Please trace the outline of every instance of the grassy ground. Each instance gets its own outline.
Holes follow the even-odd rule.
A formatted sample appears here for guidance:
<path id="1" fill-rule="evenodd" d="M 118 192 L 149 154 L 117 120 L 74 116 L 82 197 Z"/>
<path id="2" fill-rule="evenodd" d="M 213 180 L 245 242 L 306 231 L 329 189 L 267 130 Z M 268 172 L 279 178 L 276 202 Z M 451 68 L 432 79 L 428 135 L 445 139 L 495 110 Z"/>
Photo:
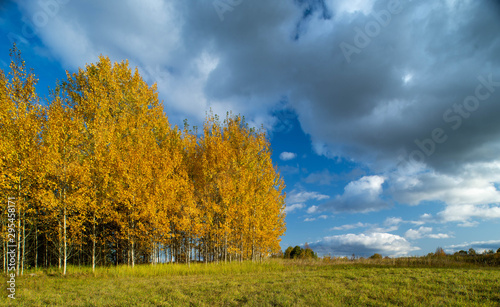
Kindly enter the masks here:
<path id="1" fill-rule="evenodd" d="M 319 262 L 274 261 L 258 264 L 246 263 L 218 264 L 193 264 L 189 267 L 182 265 L 137 266 L 133 269 L 126 267 L 99 268 L 94 275 L 89 268 L 70 267 L 67 276 L 62 276 L 56 271 L 39 271 L 32 276 L 31 272 L 17 278 L 15 305 L 9 298 L 2 299 L 0 305 L 35 306 L 202 306 L 334 306 L 387 306 L 391 305 L 418 306 L 500 306 L 500 269 L 480 267 L 428 268 L 422 267 L 400 267 L 359 263 L 326 265 Z"/>

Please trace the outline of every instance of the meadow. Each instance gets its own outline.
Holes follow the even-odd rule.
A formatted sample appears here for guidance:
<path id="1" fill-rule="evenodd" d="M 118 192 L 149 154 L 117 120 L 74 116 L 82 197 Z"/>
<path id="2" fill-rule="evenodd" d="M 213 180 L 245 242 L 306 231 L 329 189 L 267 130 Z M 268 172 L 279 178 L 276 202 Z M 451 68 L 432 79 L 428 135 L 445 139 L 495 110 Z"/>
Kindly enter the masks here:
<path id="1" fill-rule="evenodd" d="M 500 306 L 500 268 L 466 264 L 441 266 L 435 263 L 426 266 L 409 260 L 396 263 L 392 260 L 371 261 L 367 260 L 349 261 L 293 260 L 271 259 L 261 263 L 241 262 L 214 264 L 194 263 L 189 266 L 181 264 L 138 265 L 134 268 L 125 266 L 97 268 L 94 274 L 89 267 L 69 267 L 65 277 L 57 269 L 29 270 L 17 280 L 15 304 L 8 298 L 1 299 L 1 306 L 186 306 L 399 306 Z"/>

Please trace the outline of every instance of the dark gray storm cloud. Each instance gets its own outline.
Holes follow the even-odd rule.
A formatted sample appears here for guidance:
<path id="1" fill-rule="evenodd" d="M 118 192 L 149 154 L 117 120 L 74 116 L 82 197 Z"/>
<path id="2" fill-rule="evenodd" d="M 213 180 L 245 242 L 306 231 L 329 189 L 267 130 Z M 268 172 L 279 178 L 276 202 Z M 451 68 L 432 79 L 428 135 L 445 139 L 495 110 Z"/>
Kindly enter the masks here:
<path id="1" fill-rule="evenodd" d="M 93 1 L 79 2 L 52 0 L 63 3 L 37 31 L 46 48 L 70 67 L 78 67 L 95 60 L 99 53 L 108 54 L 114 59 L 128 58 L 151 81 L 156 81 L 169 114 L 201 120 L 209 108 L 221 114 L 228 110 L 243 114 L 255 124 L 264 124 L 271 130 L 277 120 L 270 113 L 287 100 L 286 108 L 296 111 L 303 131 L 310 135 L 316 152 L 329 157 L 342 157 L 366 166 L 376 175 L 385 178 L 386 190 L 370 190 L 351 199 L 374 200 L 375 207 L 353 205 L 346 195 L 340 195 L 324 207 L 347 211 L 369 211 L 387 207 L 385 199 L 414 204 L 426 200 L 438 200 L 451 205 L 461 205 L 453 195 L 459 184 L 467 186 L 471 195 L 484 195 L 482 204 L 498 204 L 500 195 L 493 184 L 498 181 L 500 138 L 500 47 L 500 9 L 496 1 L 444 0 L 429 1 L 391 0 L 333 0 L 259 1 L 239 0 L 147 2 L 127 1 Z M 22 0 L 20 6 L 28 19 L 45 10 Z M 470 171 L 476 166 L 495 171 L 484 174 Z M 428 189 L 430 182 L 440 182 L 432 189 Z M 353 185 L 363 178 L 355 178 Z"/>
<path id="2" fill-rule="evenodd" d="M 489 161 L 495 158 L 493 148 L 498 147 L 497 136 L 500 131 L 500 121 L 494 120 L 500 109 L 500 73 L 498 69 L 500 56 L 500 15 L 494 3 L 465 1 L 365 1 L 373 5 L 369 13 L 343 11 L 342 1 L 310 2 L 251 3 L 243 1 L 240 5 L 225 13 L 224 23 L 215 18 L 210 3 L 184 5 L 184 21 L 182 29 L 186 51 L 194 57 L 205 49 L 219 56 L 218 66 L 209 74 L 203 91 L 209 99 L 220 100 L 235 98 L 241 103 L 252 103 L 256 108 L 269 106 L 282 95 L 288 95 L 290 104 L 297 112 L 303 128 L 318 144 L 325 144 L 323 154 L 353 158 L 365 163 L 381 164 L 401 157 L 409 161 L 421 161 L 443 172 L 453 171 L 458 164 Z M 350 54 L 341 47 L 344 42 L 356 51 Z M 440 144 L 432 139 L 435 129 L 439 138 Z M 484 99 L 475 96 L 479 85 L 483 85 L 479 92 Z"/>

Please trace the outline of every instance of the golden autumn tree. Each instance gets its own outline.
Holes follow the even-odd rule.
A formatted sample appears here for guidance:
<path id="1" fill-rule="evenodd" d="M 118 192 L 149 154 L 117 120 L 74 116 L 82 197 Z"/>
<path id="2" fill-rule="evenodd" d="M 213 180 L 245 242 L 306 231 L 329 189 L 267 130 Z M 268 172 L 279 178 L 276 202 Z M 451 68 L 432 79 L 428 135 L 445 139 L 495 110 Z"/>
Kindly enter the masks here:
<path id="1" fill-rule="evenodd" d="M 146 120 L 146 116 L 148 105 L 131 105 L 124 105 L 125 115 L 118 120 L 114 145 L 119 155 L 117 165 L 118 177 L 119 183 L 116 190 L 117 208 L 119 215 L 116 221 L 120 227 L 122 238 L 127 239 L 132 268 L 135 264 L 135 256 L 136 246 L 142 239 L 141 234 L 147 233 L 146 222 L 147 213 L 150 206 L 153 178 L 153 161 L 150 149 L 156 145 L 151 135 L 149 126 Z"/>
<path id="2" fill-rule="evenodd" d="M 59 97 L 55 97 L 48 110 L 46 128 L 43 135 L 44 145 L 45 179 L 46 192 L 43 198 L 44 208 L 48 218 L 55 221 L 57 239 L 56 244 L 59 249 L 59 263 L 63 262 L 63 274 L 66 274 L 69 252 L 74 244 L 83 241 L 82 236 L 86 214 L 86 207 L 88 203 L 90 186 L 88 162 L 84 154 L 83 126 L 80 118 L 76 116 L 73 109 L 65 105 Z"/>
<path id="3" fill-rule="evenodd" d="M 256 256 L 262 257 L 280 251 L 279 238 L 284 234 L 285 228 L 285 215 L 284 211 L 285 207 L 285 195 L 283 191 L 285 185 L 276 168 L 272 163 L 269 147 L 269 143 L 266 139 L 264 133 L 256 134 L 253 144 L 255 147 L 249 155 L 254 157 L 254 161 L 249 166 L 250 171 L 254 170 L 258 170 L 255 176 L 250 180 L 248 190 L 252 198 L 251 204 L 248 205 L 251 209 L 251 215 L 249 233 L 252 237 L 252 259 L 255 260 Z M 259 242 L 257 245 L 253 242 Z"/>
<path id="4" fill-rule="evenodd" d="M 14 45 L 10 53 L 12 60 L 10 64 L 10 71 L 7 79 L 2 71 L 1 76 L 1 94 L 0 101 L 1 105 L 0 112 L 0 139 L 1 143 L 0 147 L 1 155 L 0 165 L 1 175 L 1 187 L 4 193 L 16 199 L 17 227 L 17 264 L 16 272 L 22 274 L 24 267 L 24 257 L 26 253 L 26 223 L 32 223 L 35 219 L 35 201 L 39 182 L 40 152 L 41 140 L 40 135 L 43 123 L 43 109 L 39 103 L 39 99 L 35 89 L 38 80 L 32 72 L 27 70 L 25 63 L 22 59 L 20 50 Z"/>
<path id="5" fill-rule="evenodd" d="M 190 130 L 186 119 L 180 144 L 183 155 L 182 166 L 185 172 L 183 176 L 185 184 L 184 186 L 189 188 L 190 194 L 190 209 L 191 213 L 190 224 L 190 231 L 192 239 L 192 246 L 195 250 L 195 259 L 197 254 L 198 262 L 202 257 L 206 263 L 209 257 L 209 241 L 213 220 L 213 212 L 209 210 L 210 206 L 210 202 L 207 196 L 207 190 L 203 188 L 207 180 L 204 173 L 205 172 L 203 160 L 204 159 L 201 141 L 197 135 L 197 127 L 193 127 L 193 130 Z"/>
<path id="6" fill-rule="evenodd" d="M 12 129 L 11 120 L 11 116 L 9 112 L 11 105 L 7 92 L 7 85 L 8 81 L 2 69 L 0 71 L 0 193 L 4 195 L 1 201 L 1 212 L 2 216 L 0 217 L 1 225 L 0 232 L 1 230 L 2 247 L 3 269 L 5 272 L 7 269 L 8 249 L 9 235 L 7 227 L 8 223 L 7 215 L 8 213 L 7 209 L 9 200 L 14 200 L 14 196 L 11 179 L 9 177 L 13 175 L 9 169 L 10 160 L 14 152 L 14 146 L 13 139 L 8 137 L 10 134 L 7 130 Z"/>
<path id="7" fill-rule="evenodd" d="M 100 57 L 99 62 L 90 64 L 73 74 L 67 73 L 67 79 L 59 84 L 60 94 L 68 98 L 69 104 L 74 111 L 77 117 L 81 119 L 83 134 L 85 140 L 83 152 L 89 165 L 90 177 L 90 196 L 87 208 L 88 217 L 86 223 L 91 231 L 89 235 L 92 247 L 91 255 L 93 271 L 95 270 L 98 244 L 100 251 L 109 242 L 113 242 L 118 246 L 118 235 L 116 227 L 116 191 L 119 185 L 117 166 L 121 158 L 117 146 L 119 140 L 116 136 L 119 124 L 127 113 L 123 111 L 126 90 L 125 85 L 120 78 L 127 78 L 123 73 L 123 65 L 113 65 L 107 57 Z"/>
<path id="8" fill-rule="evenodd" d="M 221 240 L 221 234 L 225 231 L 222 228 L 225 216 L 223 200 L 220 188 L 223 182 L 227 165 L 224 160 L 228 153 L 223 150 L 222 128 L 216 116 L 211 115 L 207 119 L 203 128 L 203 137 L 200 141 L 200 151 L 198 160 L 200 164 L 197 182 L 200 185 L 196 188 L 202 191 L 199 203 L 204 214 L 205 231 L 204 237 L 207 253 L 212 254 L 213 261 L 218 261 L 220 257 Z"/>
<path id="9" fill-rule="evenodd" d="M 149 118 L 151 145 L 149 148 L 149 157 L 151 164 L 149 195 L 145 210 L 145 217 L 149 242 L 146 242 L 146 253 L 150 255 L 151 264 L 155 264 L 159 262 L 160 255 L 161 251 L 169 241 L 170 237 L 171 216 L 166 213 L 171 209 L 171 204 L 174 198 L 177 184 L 174 180 L 175 166 L 179 163 L 178 159 L 173 153 L 171 149 L 174 138 L 175 140 L 176 131 L 170 128 L 168 121 L 161 108 L 157 106 L 149 110 L 150 113 Z"/>
<path id="10" fill-rule="evenodd" d="M 233 229 L 240 229 L 242 236 L 232 239 L 239 245 L 240 255 L 246 252 L 253 261 L 259 255 L 266 255 L 279 250 L 279 237 L 285 232 L 284 217 L 284 183 L 276 169 L 272 164 L 270 147 L 263 130 L 258 131 L 248 126 L 240 116 L 226 118 L 225 122 L 224 137 L 229 144 L 232 152 L 231 159 L 231 173 L 233 181 L 234 198 L 231 214 L 235 216 Z"/>
<path id="11" fill-rule="evenodd" d="M 203 213 L 202 226 L 204 230 L 203 242 L 206 249 L 210 250 L 210 256 L 214 261 L 232 259 L 233 256 L 241 260 L 246 259 L 255 259 L 257 254 L 266 255 L 279 249 L 279 238 L 284 232 L 284 184 L 270 158 L 269 143 L 265 137 L 265 133 L 248 127 L 240 116 L 228 116 L 222 124 L 215 115 L 209 115 L 205 123 L 203 136 L 199 142 L 195 180 L 198 203 Z"/>
<path id="12" fill-rule="evenodd" d="M 107 234 L 115 241 L 117 253 L 119 240 L 126 245 L 129 261 L 134 266 L 136 241 L 143 239 L 138 236 L 145 233 L 147 210 L 153 200 L 153 164 L 157 145 L 154 132 L 156 124 L 168 127 L 168 122 L 164 123 L 157 122 L 160 107 L 155 88 L 147 85 L 136 71 L 132 74 L 127 62 L 112 64 L 109 58 L 100 56 L 98 63 L 87 65 L 85 70 L 81 69 L 76 73 L 68 76 L 68 80 L 62 83 L 62 87 L 72 102 L 76 113 L 84 119 L 87 141 L 87 154 L 90 161 L 93 186 L 93 197 L 90 205 L 93 249 L 93 263 L 95 263 L 95 243 L 97 239 L 96 228 L 104 224 L 117 230 Z"/>
<path id="13" fill-rule="evenodd" d="M 172 179 L 170 186 L 174 188 L 173 193 L 169 201 L 168 215 L 170 219 L 170 253 L 175 257 L 176 261 L 183 261 L 189 264 L 192 257 L 192 251 L 197 242 L 202 235 L 202 230 L 200 227 L 200 209 L 197 205 L 195 197 L 195 187 L 193 183 L 190 170 L 192 166 L 196 145 L 194 136 L 184 133 L 184 138 L 180 131 L 175 127 L 169 136 L 168 156 L 174 170 L 168 177 Z"/>

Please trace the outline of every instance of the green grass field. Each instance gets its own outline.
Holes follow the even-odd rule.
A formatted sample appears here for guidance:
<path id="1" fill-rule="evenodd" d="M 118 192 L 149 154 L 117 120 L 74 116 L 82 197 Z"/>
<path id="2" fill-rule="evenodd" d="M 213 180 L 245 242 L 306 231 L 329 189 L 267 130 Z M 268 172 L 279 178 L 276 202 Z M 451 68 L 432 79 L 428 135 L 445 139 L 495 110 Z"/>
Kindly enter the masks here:
<path id="1" fill-rule="evenodd" d="M 70 267 L 66 276 L 62 276 L 55 270 L 35 271 L 30 271 L 17 279 L 15 304 L 5 297 L 0 305 L 33 306 L 240 306 L 389 306 L 500 306 L 500 268 L 466 266 L 447 268 L 403 267 L 386 264 L 354 263 L 325 264 L 319 261 L 313 262 L 271 260 L 263 263 L 193 264 L 189 267 L 183 264 L 143 265 L 134 268 L 124 267 L 97 268 L 95 275 L 89 268 Z"/>

